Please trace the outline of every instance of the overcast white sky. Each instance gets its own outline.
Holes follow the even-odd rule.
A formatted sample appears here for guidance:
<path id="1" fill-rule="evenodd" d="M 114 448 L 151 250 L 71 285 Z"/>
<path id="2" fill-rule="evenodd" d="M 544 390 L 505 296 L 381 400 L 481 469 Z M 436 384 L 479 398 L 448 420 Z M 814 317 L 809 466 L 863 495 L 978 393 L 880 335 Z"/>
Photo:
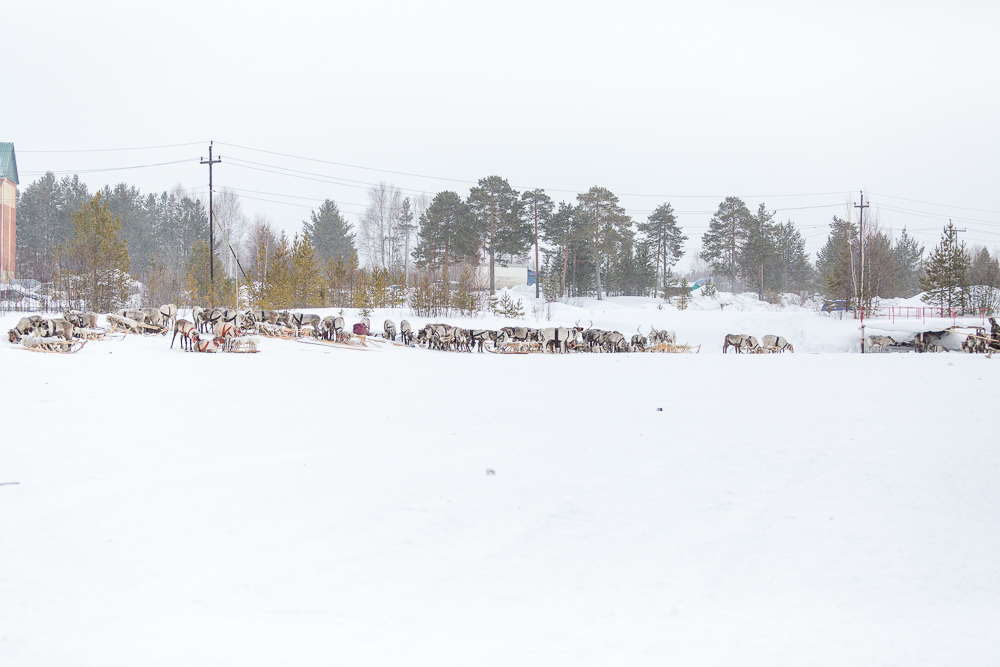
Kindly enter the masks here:
<path id="1" fill-rule="evenodd" d="M 80 173 L 92 188 L 123 181 L 157 192 L 180 184 L 197 192 L 207 191 L 207 168 L 197 164 L 212 139 L 224 162 L 216 168 L 215 185 L 239 189 L 247 214 L 262 212 L 291 233 L 323 198 L 335 199 L 352 219 L 363 210 L 368 185 L 383 179 L 414 193 L 454 189 L 464 195 L 472 181 L 497 173 L 521 189 L 543 187 L 558 201 L 597 184 L 612 189 L 636 219 L 666 200 L 673 204 L 694 248 L 723 196 L 741 195 L 753 209 L 761 202 L 801 226 L 813 252 L 822 245 L 829 220 L 865 190 L 885 225 L 912 230 L 931 247 L 947 218 L 954 218 L 968 242 L 1000 246 L 1000 115 L 1000 2 L 731 3 L 559 2 L 288 2 L 58 3 L 34 1 L 3 6 L 6 104 L 0 105 L 0 141 L 15 142 L 22 189 L 44 171 Z M 100 152 L 37 152 L 141 147 L 201 142 L 164 149 Z M 341 166 L 258 152 L 250 148 L 324 160 Z M 177 161 L 187 161 L 147 168 L 96 171 Z"/>

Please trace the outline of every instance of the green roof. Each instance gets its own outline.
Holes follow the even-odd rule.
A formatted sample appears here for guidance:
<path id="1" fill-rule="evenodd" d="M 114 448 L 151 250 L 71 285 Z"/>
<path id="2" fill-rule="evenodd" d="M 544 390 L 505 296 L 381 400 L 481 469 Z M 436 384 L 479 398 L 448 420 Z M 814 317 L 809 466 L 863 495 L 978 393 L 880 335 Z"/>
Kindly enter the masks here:
<path id="1" fill-rule="evenodd" d="M 16 184 L 19 184 L 15 154 L 14 149 L 14 144 L 9 142 L 0 142 L 0 178 L 5 178 L 12 181 Z"/>

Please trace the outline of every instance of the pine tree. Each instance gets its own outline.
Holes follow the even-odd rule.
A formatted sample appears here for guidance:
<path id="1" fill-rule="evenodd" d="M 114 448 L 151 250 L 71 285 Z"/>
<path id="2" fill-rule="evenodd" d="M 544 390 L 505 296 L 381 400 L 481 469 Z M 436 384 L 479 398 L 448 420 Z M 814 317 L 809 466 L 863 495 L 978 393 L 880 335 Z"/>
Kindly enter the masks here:
<path id="1" fill-rule="evenodd" d="M 542 238 L 551 248 L 545 251 L 546 257 L 554 262 L 550 269 L 548 281 L 558 278 L 558 289 L 556 293 L 560 295 L 567 294 L 569 271 L 571 259 L 575 254 L 580 242 L 587 236 L 582 217 L 574 206 L 565 202 L 560 202 L 556 211 L 546 220 L 540 222 L 540 230 Z"/>
<path id="2" fill-rule="evenodd" d="M 625 240 L 631 241 L 634 235 L 631 218 L 626 214 L 624 208 L 620 206 L 618 197 L 609 190 L 595 185 L 588 192 L 578 195 L 578 215 L 586 222 L 595 253 L 594 264 L 597 296 L 598 300 L 602 299 L 601 267 L 607 258 L 614 255 L 618 245 Z"/>
<path id="3" fill-rule="evenodd" d="M 479 242 L 473 218 L 468 206 L 456 192 L 444 191 L 436 195 L 431 204 L 420 218 L 419 240 L 414 255 L 419 265 L 430 269 L 447 271 L 450 266 L 467 262 L 477 263 Z"/>
<path id="4" fill-rule="evenodd" d="M 701 257 L 710 264 L 714 273 L 729 277 L 731 290 L 735 288 L 735 281 L 740 269 L 739 257 L 747 238 L 747 228 L 752 215 L 742 200 L 736 197 L 728 197 L 722 202 L 710 221 L 709 228 L 703 236 Z"/>
<path id="5" fill-rule="evenodd" d="M 126 242 L 120 235 L 121 220 L 111 214 L 106 203 L 102 201 L 102 195 L 98 193 L 86 203 L 72 216 L 73 230 L 72 236 L 58 248 L 57 255 L 62 274 L 67 280 L 75 297 L 83 301 L 85 307 L 100 312 L 108 312 L 122 308 L 128 299 L 132 280 L 129 271 L 130 260 Z"/>
<path id="6" fill-rule="evenodd" d="M 958 243 L 958 232 L 950 221 L 944 228 L 940 242 L 931 253 L 925 265 L 925 274 L 921 279 L 921 287 L 926 293 L 922 300 L 928 303 L 949 308 L 964 308 L 966 304 L 968 277 L 971 261 L 965 243 Z"/>
<path id="7" fill-rule="evenodd" d="M 486 249 L 489 257 L 490 293 L 495 294 L 495 264 L 498 260 L 505 265 L 504 256 L 515 256 L 524 253 L 532 242 L 532 228 L 523 215 L 524 208 L 518 194 L 505 179 L 498 176 L 491 176 L 479 180 L 478 186 L 471 188 L 467 203 L 472 214 L 482 247 Z"/>
<path id="8" fill-rule="evenodd" d="M 658 275 L 665 275 L 670 267 L 674 266 L 684 254 L 683 243 L 689 238 L 682 233 L 670 203 L 658 205 L 645 221 L 638 223 L 638 230 L 651 242 L 656 254 L 656 268 Z"/>
<path id="9" fill-rule="evenodd" d="M 536 298 L 540 297 L 541 269 L 539 255 L 539 244 L 540 228 L 544 229 L 546 222 L 553 216 L 554 202 L 541 188 L 522 193 L 522 203 L 524 204 L 526 217 L 533 227 L 533 238 L 535 249 L 535 264 L 536 278 L 535 282 L 536 292 Z"/>

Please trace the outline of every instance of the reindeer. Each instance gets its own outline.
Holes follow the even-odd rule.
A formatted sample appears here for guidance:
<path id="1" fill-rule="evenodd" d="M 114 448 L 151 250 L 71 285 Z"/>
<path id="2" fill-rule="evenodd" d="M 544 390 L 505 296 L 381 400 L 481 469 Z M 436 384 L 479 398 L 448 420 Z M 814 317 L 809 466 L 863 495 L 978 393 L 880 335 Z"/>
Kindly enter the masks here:
<path id="1" fill-rule="evenodd" d="M 11 343 L 19 343 L 23 337 L 27 336 L 33 333 L 35 329 L 42 320 L 41 316 L 31 316 L 21 318 L 16 326 L 8 332 L 8 338 Z"/>
<path id="2" fill-rule="evenodd" d="M 124 309 L 117 312 L 117 314 L 121 317 L 132 320 L 140 324 L 145 323 L 146 321 L 146 315 L 144 311 L 140 309 Z"/>
<path id="3" fill-rule="evenodd" d="M 162 326 L 162 315 L 159 309 L 148 307 L 150 308 L 142 308 L 141 310 L 145 317 L 145 321 L 149 324 L 156 326 Z"/>
<path id="4" fill-rule="evenodd" d="M 221 342 L 222 349 L 229 349 L 232 339 L 243 334 L 233 322 L 220 321 L 215 324 L 213 328 L 213 334 L 214 338 L 217 342 Z"/>
<path id="5" fill-rule="evenodd" d="M 913 343 L 915 351 L 919 353 L 926 352 L 936 352 L 945 351 L 945 348 L 940 344 L 946 332 L 922 332 L 916 334 Z"/>
<path id="6" fill-rule="evenodd" d="M 173 332 L 173 336 L 171 342 L 171 350 L 178 334 L 181 334 L 181 349 L 190 350 L 193 348 L 193 341 L 197 336 L 196 329 L 192 323 L 184 319 L 178 319 L 174 321 Z"/>
<path id="7" fill-rule="evenodd" d="M 553 353 L 557 352 L 562 353 L 567 353 L 566 345 L 570 335 L 570 329 L 563 327 L 550 327 L 541 330 L 539 339 L 543 347 L 543 352 L 548 352 L 551 347 Z"/>
<path id="8" fill-rule="evenodd" d="M 70 322 L 62 318 L 55 319 L 42 319 L 34 328 L 35 333 L 44 338 L 56 336 L 64 338 L 67 342 L 71 342 L 75 326 Z"/>
<path id="9" fill-rule="evenodd" d="M 888 336 L 872 335 L 867 337 L 867 341 L 870 352 L 875 352 L 877 347 L 879 352 L 883 352 L 886 344 L 895 344 L 895 340 Z"/>
<path id="10" fill-rule="evenodd" d="M 202 320 L 200 330 L 207 333 L 218 323 L 222 321 L 225 313 L 225 309 L 217 308 L 213 308 L 203 312 L 201 316 Z"/>
<path id="11" fill-rule="evenodd" d="M 658 345 L 663 344 L 672 345 L 676 344 L 676 333 L 672 331 L 658 330 L 651 326 L 651 332 L 649 336 L 649 343 Z"/>
<path id="12" fill-rule="evenodd" d="M 483 352 L 486 341 L 492 341 L 496 344 L 496 332 L 494 331 L 483 329 L 469 329 L 470 343 L 476 346 L 479 352 Z"/>
<path id="13" fill-rule="evenodd" d="M 453 342 L 454 346 L 457 351 L 463 351 L 472 352 L 471 345 L 471 335 L 468 329 L 456 328 L 453 331 Z"/>
<path id="14" fill-rule="evenodd" d="M 219 351 L 219 341 L 215 337 L 202 339 L 196 332 L 191 339 L 193 343 L 194 350 L 198 352 L 205 352 L 214 353 Z"/>
<path id="15" fill-rule="evenodd" d="M 637 327 L 637 334 L 632 336 L 631 342 L 631 346 L 636 349 L 633 350 L 641 352 L 644 351 L 648 343 L 648 339 L 642 335 L 639 327 Z"/>
<path id="16" fill-rule="evenodd" d="M 628 342 L 620 332 L 613 331 L 606 334 L 604 342 L 605 349 L 609 352 L 627 352 Z"/>
<path id="17" fill-rule="evenodd" d="M 396 337 L 396 330 L 394 322 L 390 319 L 386 319 L 384 323 L 384 327 L 383 338 L 388 340 L 395 341 Z"/>
<path id="18" fill-rule="evenodd" d="M 736 353 L 741 353 L 744 347 L 749 347 L 749 342 L 752 336 L 739 334 L 727 334 L 724 341 L 723 352 L 725 354 L 730 346 L 735 347 Z"/>
<path id="19" fill-rule="evenodd" d="M 763 350 L 769 352 L 786 352 L 784 351 L 794 352 L 793 346 L 785 339 L 780 336 L 770 335 L 766 335 L 762 337 Z"/>
<path id="20" fill-rule="evenodd" d="M 163 326 L 170 326 L 176 322 L 178 309 L 176 305 L 171 303 L 163 305 L 158 309 L 162 320 Z"/>
<path id="21" fill-rule="evenodd" d="M 402 320 L 400 324 L 400 336 L 402 341 L 405 345 L 409 345 L 413 339 L 413 335 L 411 326 L 408 320 Z"/>
<path id="22" fill-rule="evenodd" d="M 296 329 L 301 329 L 307 326 L 312 327 L 313 335 L 318 337 L 321 320 L 320 316 L 315 314 L 292 313 L 289 317 L 289 325 Z"/>
<path id="23" fill-rule="evenodd" d="M 206 321 L 205 316 L 205 309 L 199 306 L 194 306 L 192 309 L 192 322 L 198 331 L 202 331 Z"/>

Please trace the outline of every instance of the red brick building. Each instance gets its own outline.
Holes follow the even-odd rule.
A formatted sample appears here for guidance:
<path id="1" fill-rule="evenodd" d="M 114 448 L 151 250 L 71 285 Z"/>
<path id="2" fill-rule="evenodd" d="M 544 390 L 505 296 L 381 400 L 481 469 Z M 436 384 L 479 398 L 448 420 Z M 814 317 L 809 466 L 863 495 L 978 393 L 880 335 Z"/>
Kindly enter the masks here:
<path id="1" fill-rule="evenodd" d="M 13 143 L 6 143 L 0 142 L 0 282 L 7 282 L 15 277 L 16 241 L 16 210 L 18 178 L 15 153 Z"/>

